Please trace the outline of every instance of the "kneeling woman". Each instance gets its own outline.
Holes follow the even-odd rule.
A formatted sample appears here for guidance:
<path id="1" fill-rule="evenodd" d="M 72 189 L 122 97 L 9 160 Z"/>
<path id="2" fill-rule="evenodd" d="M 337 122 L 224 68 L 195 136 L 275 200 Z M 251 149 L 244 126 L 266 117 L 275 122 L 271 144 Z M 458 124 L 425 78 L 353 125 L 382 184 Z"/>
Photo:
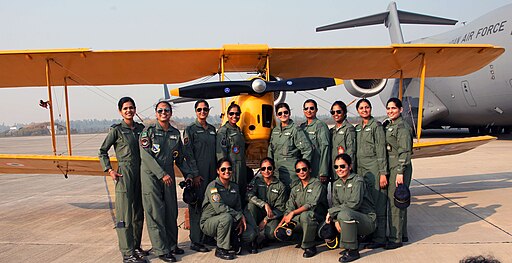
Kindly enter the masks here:
<path id="1" fill-rule="evenodd" d="M 352 164 L 351 157 L 347 154 L 340 154 L 335 159 L 334 166 L 338 179 L 333 183 L 332 204 L 332 208 L 329 209 L 326 218 L 326 223 L 330 223 L 334 220 L 336 228 L 341 234 L 341 245 L 345 248 L 339 261 L 342 262 L 352 262 L 360 257 L 359 251 L 358 236 L 371 234 L 376 229 L 376 216 L 373 201 L 366 187 L 363 177 L 351 172 Z"/>
<path id="2" fill-rule="evenodd" d="M 252 216 L 259 227 L 259 231 L 263 231 L 266 239 L 275 240 L 274 232 L 278 225 L 286 207 L 287 194 L 285 185 L 280 180 L 274 176 L 274 172 L 275 164 L 273 158 L 265 157 L 260 163 L 260 175 L 258 175 L 253 179 L 249 185 L 247 195 L 248 203 L 247 207 Z"/>
<path id="3" fill-rule="evenodd" d="M 302 229 L 303 233 L 301 248 L 304 249 L 303 257 L 307 258 L 314 256 L 317 252 L 315 244 L 315 239 L 319 223 L 323 220 L 327 212 L 328 206 L 327 195 L 327 191 L 318 178 L 311 177 L 311 165 L 309 161 L 305 159 L 299 159 L 295 165 L 295 171 L 300 181 L 292 187 L 289 198 L 287 202 L 285 215 L 279 225 L 293 221 L 297 223 L 297 228 Z"/>
<path id="4" fill-rule="evenodd" d="M 200 224 L 201 229 L 205 235 L 215 237 L 217 241 L 216 256 L 222 259 L 235 259 L 235 254 L 228 251 L 232 245 L 231 236 L 241 236 L 242 242 L 252 242 L 256 237 L 255 226 L 247 222 L 242 210 L 239 186 L 230 180 L 233 172 L 232 163 L 228 158 L 221 158 L 217 163 L 217 171 L 218 177 L 207 186 L 204 199 L 202 206 L 202 212 Z"/>

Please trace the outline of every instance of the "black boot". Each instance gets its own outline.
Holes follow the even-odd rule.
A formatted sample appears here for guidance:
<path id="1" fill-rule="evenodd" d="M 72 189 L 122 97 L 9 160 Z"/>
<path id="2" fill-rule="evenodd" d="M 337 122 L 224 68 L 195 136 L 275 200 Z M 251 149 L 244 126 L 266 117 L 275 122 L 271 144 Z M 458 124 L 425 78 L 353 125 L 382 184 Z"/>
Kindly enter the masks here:
<path id="1" fill-rule="evenodd" d="M 360 258 L 360 255 L 358 249 L 354 249 L 356 250 L 349 250 L 339 258 L 339 262 L 351 262 L 356 260 Z"/>
<path id="2" fill-rule="evenodd" d="M 251 242 L 249 248 L 249 252 L 250 254 L 254 254 L 258 253 L 258 244 L 256 240 L 255 240 Z"/>
<path id="3" fill-rule="evenodd" d="M 232 260 L 236 257 L 235 256 L 227 251 L 227 250 L 217 247 L 215 252 L 215 256 L 222 259 L 227 260 Z"/>

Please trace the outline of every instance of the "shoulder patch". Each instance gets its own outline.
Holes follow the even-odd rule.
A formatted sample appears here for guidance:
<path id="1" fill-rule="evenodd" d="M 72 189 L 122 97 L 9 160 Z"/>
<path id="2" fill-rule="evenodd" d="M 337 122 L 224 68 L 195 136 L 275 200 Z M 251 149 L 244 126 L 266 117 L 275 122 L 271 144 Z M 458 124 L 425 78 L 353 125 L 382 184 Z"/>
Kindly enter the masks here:
<path id="1" fill-rule="evenodd" d="M 142 137 L 140 140 L 140 144 L 143 148 L 147 148 L 149 145 L 149 138 L 145 137 Z"/>
<path id="2" fill-rule="evenodd" d="M 212 194 L 211 198 L 212 202 L 217 203 L 219 203 L 221 198 L 219 193 L 216 193 Z"/>

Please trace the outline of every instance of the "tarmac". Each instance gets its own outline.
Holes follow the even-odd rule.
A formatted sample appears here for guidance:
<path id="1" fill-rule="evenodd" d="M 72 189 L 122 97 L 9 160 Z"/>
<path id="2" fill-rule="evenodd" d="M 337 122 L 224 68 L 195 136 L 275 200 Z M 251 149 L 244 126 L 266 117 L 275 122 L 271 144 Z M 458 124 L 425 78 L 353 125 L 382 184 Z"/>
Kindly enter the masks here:
<path id="1" fill-rule="evenodd" d="M 503 135 L 497 140 L 462 154 L 413 160 L 412 204 L 408 209 L 408 223 L 409 240 L 403 247 L 393 250 L 361 250 L 361 259 L 355 262 L 457 262 L 466 256 L 489 255 L 503 262 L 512 262 L 512 173 L 512 135 Z M 101 176 L 70 176 L 65 180 L 63 175 L 22 175 L 0 174 L 0 262 L 122 262 L 113 221 L 113 211 L 114 201 L 109 189 L 109 178 Z M 328 250 L 324 244 L 318 245 L 319 253 L 311 259 L 303 259 L 301 249 L 296 249 L 292 243 L 265 248 L 255 255 L 245 253 L 237 257 L 236 262 L 338 262 L 340 249 Z M 51 154 L 50 137 L 18 137 L 14 138 L 0 138 L 0 153 L 18 153 Z M 179 246 L 185 250 L 185 255 L 177 255 L 178 260 L 184 262 L 225 262 L 214 256 L 214 252 L 198 253 L 189 249 L 188 231 L 181 225 L 179 231 Z M 79 135 L 73 136 L 74 155 L 95 155 L 105 135 Z M 469 134 L 455 131 L 447 134 L 427 133 L 427 137 L 446 138 L 464 137 Z M 184 222 L 184 205 L 179 194 L 179 225 Z M 149 250 L 151 244 L 145 230 L 142 247 Z M 58 149 L 65 151 L 65 138 L 59 137 Z M 162 262 L 153 255 L 147 258 L 152 262 Z"/>

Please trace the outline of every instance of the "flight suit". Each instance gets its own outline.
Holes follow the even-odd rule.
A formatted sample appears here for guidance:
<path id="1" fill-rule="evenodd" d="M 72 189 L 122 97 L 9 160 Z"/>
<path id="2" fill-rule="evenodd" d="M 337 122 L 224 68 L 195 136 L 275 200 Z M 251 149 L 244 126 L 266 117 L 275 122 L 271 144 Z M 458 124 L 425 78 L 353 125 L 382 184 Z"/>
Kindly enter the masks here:
<path id="1" fill-rule="evenodd" d="M 311 164 L 312 171 L 311 174 L 312 177 L 317 177 L 322 176 L 329 177 L 330 163 L 330 157 L 329 148 L 330 140 L 329 129 L 327 125 L 323 122 L 316 118 L 309 124 L 306 122 L 301 124 L 300 126 L 304 131 L 306 135 L 310 141 L 313 147 L 312 151 Z"/>
<path id="2" fill-rule="evenodd" d="M 296 209 L 304 206 L 307 210 L 298 215 L 295 215 L 291 220 L 297 222 L 296 230 L 301 229 L 303 232 L 301 248 L 305 249 L 310 248 L 315 246 L 315 238 L 317 234 L 318 223 L 323 221 L 327 213 L 328 206 L 327 195 L 327 190 L 317 178 L 311 177 L 306 187 L 304 187 L 300 181 L 292 187 L 288 201 L 287 200 L 285 215 Z"/>
<path id="3" fill-rule="evenodd" d="M 273 128 L 268 149 L 268 156 L 274 159 L 276 164 L 276 168 L 274 175 L 289 189 L 299 180 L 295 172 L 295 165 L 296 161 L 302 158 L 309 160 L 312 158 L 312 145 L 302 129 L 296 126 L 291 119 L 288 124 L 285 128 L 280 125 Z"/>
<path id="4" fill-rule="evenodd" d="M 115 193 L 116 231 L 118 236 L 119 248 L 124 257 L 132 254 L 135 248 L 140 248 L 143 228 L 144 214 L 142 203 L 140 173 L 140 152 L 138 144 L 138 139 L 140 134 L 144 128 L 142 124 L 135 122 L 133 131 L 123 120 L 120 124 L 112 125 L 110 130 L 99 150 L 99 157 L 101 166 L 105 172 L 112 168 L 108 153 L 109 149 L 114 146 L 116 157 L 118 161 L 118 167 L 117 172 L 122 175 L 115 183 Z"/>
<path id="5" fill-rule="evenodd" d="M 214 150 L 216 146 L 216 131 L 213 125 L 207 124 L 207 128 L 205 130 L 196 118 L 196 121 L 185 128 L 183 132 L 184 144 L 184 154 L 191 167 L 197 167 L 198 173 L 203 179 L 203 180 L 199 188 L 195 188 L 196 194 L 198 201 L 194 206 L 189 205 L 190 225 L 190 239 L 192 242 L 202 244 L 203 242 L 203 235 L 199 225 L 201 214 L 201 207 L 207 185 L 215 179 L 216 171 L 216 154 Z"/>
<path id="6" fill-rule="evenodd" d="M 356 160 L 355 156 L 356 152 L 356 134 L 354 126 L 346 120 L 344 120 L 339 128 L 333 127 L 330 129 L 331 139 L 331 163 L 330 161 L 331 172 L 333 180 L 336 180 L 337 176 L 335 170 L 332 168 L 337 155 L 344 153 L 348 154 L 352 158 L 353 170 L 356 170 Z"/>
<path id="7" fill-rule="evenodd" d="M 245 205 L 246 186 L 247 188 L 247 172 L 245 146 L 245 139 L 242 132 L 238 126 L 233 126 L 227 122 L 217 131 L 216 148 L 216 155 L 218 160 L 224 157 L 228 158 L 231 160 L 233 167 L 233 171 L 231 181 L 236 182 L 240 190 L 240 195 L 245 198 L 241 201 Z"/>
<path id="8" fill-rule="evenodd" d="M 285 185 L 278 179 L 274 175 L 273 179 L 268 186 L 262 176 L 263 175 L 256 175 L 251 182 L 248 187 L 247 197 L 248 201 L 248 209 L 254 219 L 257 227 L 262 220 L 267 220 L 267 223 L 264 229 L 264 234 L 267 239 L 275 239 L 274 231 L 277 227 L 286 208 L 286 202 L 288 198 Z M 269 204 L 272 209 L 273 218 L 268 218 L 265 208 L 265 204 Z"/>
<path id="9" fill-rule="evenodd" d="M 166 132 L 158 122 L 145 128 L 140 137 L 141 167 L 141 177 L 143 201 L 149 236 L 156 255 L 164 255 L 177 248 L 177 238 L 178 234 L 177 223 L 178 211 L 176 191 L 176 179 L 174 173 L 174 162 L 178 166 L 185 177 L 192 177 L 197 176 L 197 170 L 192 170 L 189 166 L 184 157 L 183 145 L 180 137 L 180 132 L 175 128 L 171 126 Z M 165 174 L 171 175 L 172 181 L 171 186 L 166 186 L 162 180 Z"/>
<path id="10" fill-rule="evenodd" d="M 395 121 L 390 123 L 385 127 L 386 137 L 386 146 L 390 172 L 389 175 L 388 198 L 390 206 L 389 225 L 390 233 L 388 239 L 391 242 L 398 243 L 402 242 L 402 237 L 407 237 L 407 209 L 399 209 L 394 204 L 394 194 L 396 187 L 396 174 L 403 174 L 404 184 L 409 188 L 412 177 L 412 165 L 411 160 L 413 140 L 411 127 L 404 121 L 402 117 L 398 117 Z"/>
<path id="11" fill-rule="evenodd" d="M 340 242 L 344 248 L 353 250 L 359 248 L 358 239 L 358 235 L 369 235 L 376 229 L 376 215 L 373 200 L 365 185 L 364 178 L 352 172 L 348 177 L 345 182 L 340 177 L 333 183 L 332 206 L 328 211 L 332 219 L 339 222 L 342 230 L 341 233 Z"/>
<path id="12" fill-rule="evenodd" d="M 231 239 L 232 233 L 244 214 L 247 224 L 246 230 L 242 233 L 241 240 L 244 242 L 252 242 L 257 236 L 256 227 L 253 220 L 243 213 L 239 188 L 235 182 L 230 182 L 229 187 L 225 188 L 219 178 L 218 178 L 208 184 L 202 205 L 202 213 L 200 223 L 201 229 L 205 234 L 216 238 L 217 242 L 217 247 L 228 250 L 231 246 Z"/>
<path id="13" fill-rule="evenodd" d="M 366 183 L 366 187 L 371 190 L 371 195 L 373 199 L 376 211 L 377 219 L 377 228 L 374 232 L 372 241 L 376 243 L 386 243 L 386 223 L 387 201 L 387 189 L 380 189 L 380 175 L 387 174 L 388 166 L 386 156 L 385 134 L 381 123 L 372 117 L 364 128 L 362 122 L 355 127 L 356 133 L 356 141 L 357 149 L 356 153 L 357 169 L 357 174 L 364 177 Z"/>

